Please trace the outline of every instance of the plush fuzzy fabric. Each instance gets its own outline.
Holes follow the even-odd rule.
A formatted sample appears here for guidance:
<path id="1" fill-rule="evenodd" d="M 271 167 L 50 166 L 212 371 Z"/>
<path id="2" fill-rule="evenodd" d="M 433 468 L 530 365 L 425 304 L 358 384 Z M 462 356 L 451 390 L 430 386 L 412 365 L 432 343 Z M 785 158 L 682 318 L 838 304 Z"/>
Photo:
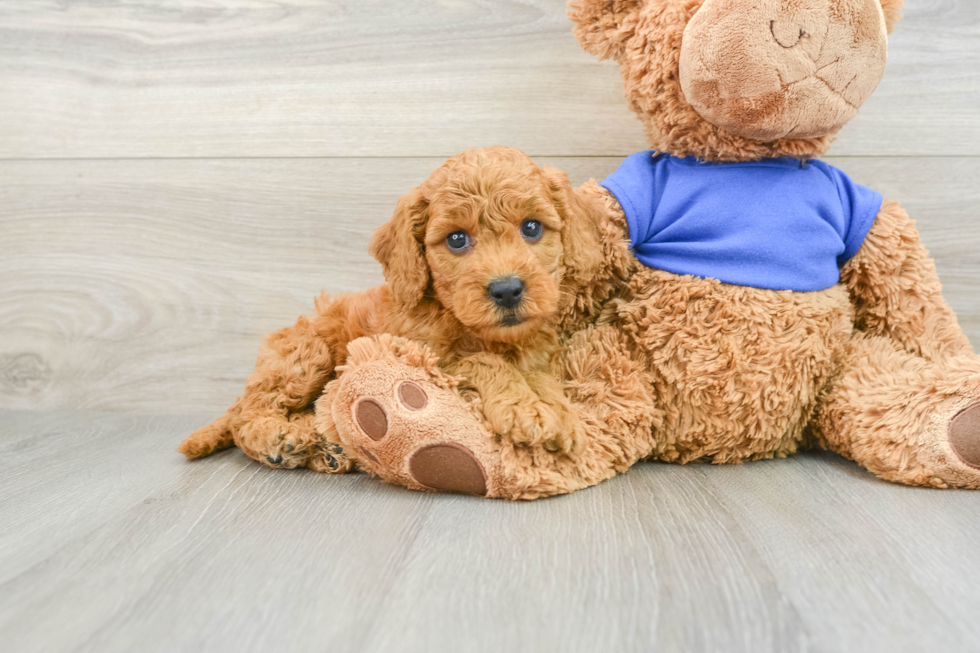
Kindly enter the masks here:
<path id="1" fill-rule="evenodd" d="M 742 11 L 732 11 L 732 0 L 705 0 L 685 29 L 679 63 L 679 78 L 686 99 L 704 119 L 728 133 L 754 140 L 809 139 L 836 132 L 855 116 L 883 77 L 887 52 L 886 26 L 881 8 L 872 0 L 842 0 L 831 5 L 832 11 L 825 11 L 821 3 L 786 3 L 781 0 L 758 0 Z"/>
<path id="2" fill-rule="evenodd" d="M 824 85 L 816 78 L 788 92 L 774 93 L 765 103 L 758 97 L 735 98 L 739 89 L 730 86 L 723 73 L 735 78 L 780 79 L 784 85 L 811 71 L 804 47 L 815 38 L 802 39 L 789 59 L 767 74 L 760 73 L 760 56 L 775 62 L 778 56 L 747 47 L 761 39 L 749 38 L 732 52 L 716 42 L 707 42 L 707 26 L 699 30 L 697 43 L 685 45 L 685 31 L 703 6 L 717 21 L 731 16 L 745 30 L 746 8 L 772 5 L 772 17 L 758 16 L 756 27 L 765 36 L 765 29 L 795 22 L 809 22 L 841 25 L 840 37 L 850 30 L 846 23 L 854 13 L 881 12 L 870 0 L 819 0 L 785 3 L 787 10 L 768 2 L 747 5 L 729 0 L 572 0 L 568 12 L 575 24 L 575 34 L 583 48 L 601 58 L 613 58 L 620 63 L 627 102 L 644 124 L 651 147 L 678 156 L 694 156 L 714 161 L 744 161 L 783 156 L 810 158 L 825 155 L 848 109 L 832 99 L 811 100 L 794 92 Z M 878 34 L 869 29 L 856 53 L 846 41 L 816 39 L 841 51 L 843 68 L 832 73 L 835 64 L 819 73 L 839 92 L 845 90 L 849 101 L 859 98 L 877 83 L 878 64 L 860 74 L 862 92 L 851 97 L 845 72 L 862 61 L 883 56 Z M 725 61 L 724 69 L 690 71 L 695 78 L 709 76 L 718 80 L 717 98 L 724 96 L 727 102 L 709 111 L 710 84 L 690 102 L 682 89 L 681 52 L 687 55 L 689 65 L 696 61 Z M 898 20 L 903 0 L 884 0 L 882 6 L 886 27 L 890 31 Z M 825 122 L 821 116 L 832 118 L 824 134 L 795 132 L 794 121 Z M 812 66 L 834 62 L 826 52 L 817 51 Z M 733 127 L 740 116 L 747 122 L 730 132 L 723 127 Z M 702 116 L 697 107 L 721 124 Z"/>
<path id="3" fill-rule="evenodd" d="M 888 33 L 890 34 L 901 19 L 901 14 L 905 0 L 880 0 L 884 15 Z"/>
<path id="4" fill-rule="evenodd" d="M 953 312 L 942 297 L 942 289 L 934 263 L 922 243 L 914 223 L 897 202 L 886 201 L 858 254 L 842 269 L 841 281 L 849 290 L 855 309 L 855 326 L 860 331 L 893 339 L 909 353 L 938 363 L 952 356 L 969 355 L 972 351 L 969 341 L 961 329 Z"/>

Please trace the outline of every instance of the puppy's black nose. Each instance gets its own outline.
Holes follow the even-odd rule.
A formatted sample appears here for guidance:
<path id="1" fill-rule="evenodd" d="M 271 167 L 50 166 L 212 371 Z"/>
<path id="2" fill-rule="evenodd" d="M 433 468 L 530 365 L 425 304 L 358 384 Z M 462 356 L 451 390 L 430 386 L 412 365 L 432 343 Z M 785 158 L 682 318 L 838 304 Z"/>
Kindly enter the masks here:
<path id="1" fill-rule="evenodd" d="M 524 284 L 522 280 L 515 276 L 511 276 L 495 280 L 488 285 L 488 293 L 491 299 L 499 306 L 510 309 L 516 307 L 521 301 L 524 289 Z"/>

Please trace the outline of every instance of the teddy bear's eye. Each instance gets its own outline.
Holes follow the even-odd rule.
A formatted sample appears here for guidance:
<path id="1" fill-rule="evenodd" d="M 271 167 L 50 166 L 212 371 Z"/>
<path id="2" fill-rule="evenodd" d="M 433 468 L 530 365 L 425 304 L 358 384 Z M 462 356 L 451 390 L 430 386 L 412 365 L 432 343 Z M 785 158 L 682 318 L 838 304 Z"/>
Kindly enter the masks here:
<path id="1" fill-rule="evenodd" d="M 531 219 L 527 219 L 522 222 L 521 229 L 522 236 L 527 240 L 531 241 L 535 241 L 541 238 L 543 231 L 543 226 L 539 221 Z"/>
<path id="2" fill-rule="evenodd" d="M 456 231 L 448 235 L 446 240 L 448 248 L 454 252 L 458 253 L 464 250 L 469 246 L 470 242 L 468 234 L 464 231 L 460 230 L 461 231 Z"/>

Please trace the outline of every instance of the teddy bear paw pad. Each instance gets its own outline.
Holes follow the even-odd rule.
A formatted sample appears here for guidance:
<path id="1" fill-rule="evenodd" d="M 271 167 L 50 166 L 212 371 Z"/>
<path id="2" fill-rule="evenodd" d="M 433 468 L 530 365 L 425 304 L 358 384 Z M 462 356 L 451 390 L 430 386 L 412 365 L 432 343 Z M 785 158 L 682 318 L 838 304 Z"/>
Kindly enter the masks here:
<path id="1" fill-rule="evenodd" d="M 355 365 L 343 374 L 333 396 L 331 414 L 340 439 L 357 458 L 359 467 L 388 481 L 419 490 L 456 492 L 479 496 L 499 495 L 500 462 L 492 440 L 483 423 L 462 401 L 453 388 L 429 377 L 431 372 L 396 361 L 381 359 Z"/>
<path id="2" fill-rule="evenodd" d="M 980 403 L 975 403 L 957 414 L 950 423 L 949 430 L 949 438 L 951 447 L 964 463 L 972 467 L 980 468 Z"/>
<path id="3" fill-rule="evenodd" d="M 370 438 L 375 441 L 379 441 L 387 435 L 388 429 L 388 424 L 386 412 L 379 402 L 372 398 L 366 398 L 358 402 L 355 412 L 355 418 L 362 431 Z"/>
<path id="4" fill-rule="evenodd" d="M 461 445 L 452 443 L 441 443 L 426 446 L 416 451 L 411 457 L 409 463 L 410 472 L 417 482 L 431 489 L 463 493 L 480 496 L 485 496 L 487 492 L 486 473 L 473 452 Z"/>
<path id="5" fill-rule="evenodd" d="M 417 384 L 411 381 L 404 381 L 399 385 L 397 393 L 401 402 L 407 409 L 415 411 L 424 409 L 428 402 L 428 397 L 422 388 Z"/>

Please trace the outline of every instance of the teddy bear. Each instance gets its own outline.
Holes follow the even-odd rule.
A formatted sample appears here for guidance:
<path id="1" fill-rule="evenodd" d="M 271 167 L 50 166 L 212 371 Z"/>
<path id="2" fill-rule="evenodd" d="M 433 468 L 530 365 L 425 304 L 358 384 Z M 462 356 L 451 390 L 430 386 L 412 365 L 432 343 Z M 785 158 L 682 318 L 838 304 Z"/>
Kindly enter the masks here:
<path id="1" fill-rule="evenodd" d="M 900 18 L 901 0 L 577 0 L 569 6 L 576 37 L 588 52 L 620 63 L 628 104 L 643 122 L 651 149 L 629 157 L 610 178 L 574 189 L 578 196 L 603 208 L 596 220 L 595 260 L 580 267 L 601 299 L 586 291 L 562 319 L 561 353 L 551 366 L 585 425 L 583 446 L 577 451 L 552 451 L 536 442 L 516 442 L 493 429 L 464 380 L 445 373 L 431 349 L 408 339 L 383 334 L 352 341 L 344 368 L 316 403 L 316 427 L 358 456 L 358 465 L 388 481 L 422 490 L 451 490 L 491 497 L 530 499 L 575 491 L 622 473 L 638 461 L 735 463 L 788 456 L 805 447 L 829 448 L 891 482 L 942 488 L 980 488 L 980 362 L 943 297 L 939 277 L 912 221 L 902 207 L 819 160 L 839 130 L 855 115 L 883 77 L 889 34 Z M 365 424 L 359 406 L 375 406 L 384 426 Z M 411 406 L 397 396 L 406 381 L 423 397 Z M 395 262 L 381 258 L 387 275 L 396 275 Z M 399 247 L 415 247 L 410 234 Z"/>

